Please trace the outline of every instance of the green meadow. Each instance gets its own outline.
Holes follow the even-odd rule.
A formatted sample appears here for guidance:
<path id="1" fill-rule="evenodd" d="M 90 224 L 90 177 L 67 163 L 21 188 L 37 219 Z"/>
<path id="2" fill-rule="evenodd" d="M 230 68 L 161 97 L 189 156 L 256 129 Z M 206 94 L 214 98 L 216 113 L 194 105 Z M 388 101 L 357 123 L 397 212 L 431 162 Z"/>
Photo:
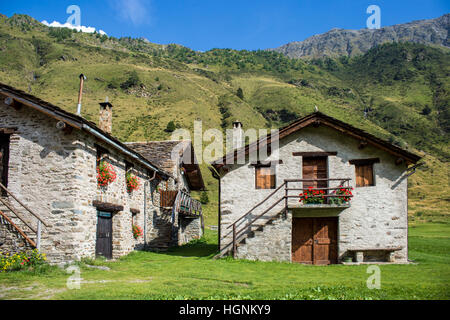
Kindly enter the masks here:
<path id="1" fill-rule="evenodd" d="M 69 277 L 74 276 L 57 267 L 46 267 L 36 270 L 0 273 L 0 299 L 144 299 L 268 299 L 308 300 L 337 299 L 367 300 L 386 299 L 450 299 L 450 255 L 450 225 L 443 223 L 420 223 L 410 225 L 409 255 L 413 263 L 406 265 L 377 265 L 380 269 L 380 289 L 369 289 L 366 282 L 373 273 L 368 273 L 368 265 L 352 266 L 339 265 L 321 266 L 310 266 L 286 263 L 245 261 L 228 258 L 217 260 L 212 259 L 217 247 L 217 233 L 206 229 L 205 237 L 193 243 L 162 253 L 136 251 L 116 261 L 92 260 L 78 263 L 81 279 L 80 289 L 68 289 L 66 285 Z M 90 268 L 86 265 L 106 266 L 111 270 L 102 270 Z"/>

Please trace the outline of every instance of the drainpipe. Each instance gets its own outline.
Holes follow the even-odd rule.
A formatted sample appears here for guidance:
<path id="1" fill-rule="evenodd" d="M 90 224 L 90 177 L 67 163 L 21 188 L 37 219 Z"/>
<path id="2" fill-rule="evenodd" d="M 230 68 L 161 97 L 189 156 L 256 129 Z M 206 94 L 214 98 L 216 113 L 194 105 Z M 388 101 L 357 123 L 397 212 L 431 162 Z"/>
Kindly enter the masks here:
<path id="1" fill-rule="evenodd" d="M 150 182 L 155 179 L 156 175 L 156 171 L 153 171 L 153 177 L 146 181 L 145 180 L 144 187 L 144 248 L 146 248 L 147 244 L 147 201 L 147 190 L 146 186 L 148 185 L 150 188 L 150 192 L 151 190 L 151 184 Z"/>

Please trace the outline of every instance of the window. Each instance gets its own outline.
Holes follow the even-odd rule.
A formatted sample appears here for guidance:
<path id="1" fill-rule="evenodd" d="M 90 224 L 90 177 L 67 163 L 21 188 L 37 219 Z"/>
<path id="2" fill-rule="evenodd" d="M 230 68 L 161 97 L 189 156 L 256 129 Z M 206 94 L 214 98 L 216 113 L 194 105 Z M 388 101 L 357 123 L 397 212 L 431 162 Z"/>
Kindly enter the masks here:
<path id="1" fill-rule="evenodd" d="M 276 187 L 276 181 L 275 166 L 259 166 L 255 167 L 255 185 L 256 189 L 275 189 Z"/>
<path id="2" fill-rule="evenodd" d="M 373 164 L 368 164 L 364 165 L 355 165 L 356 175 L 356 187 L 359 187 L 374 186 L 373 171 Z"/>
<path id="3" fill-rule="evenodd" d="M 350 164 L 355 164 L 356 180 L 356 187 L 361 187 L 374 186 L 375 184 L 373 165 L 374 163 L 378 163 L 380 159 L 377 158 L 373 159 L 364 159 L 350 160 Z"/>

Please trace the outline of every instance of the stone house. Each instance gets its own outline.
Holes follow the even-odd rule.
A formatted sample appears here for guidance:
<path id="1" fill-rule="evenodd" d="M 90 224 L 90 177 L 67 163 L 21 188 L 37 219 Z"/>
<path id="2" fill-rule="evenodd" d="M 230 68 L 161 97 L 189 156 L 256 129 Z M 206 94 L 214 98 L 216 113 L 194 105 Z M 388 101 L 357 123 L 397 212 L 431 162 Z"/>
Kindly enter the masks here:
<path id="1" fill-rule="evenodd" d="M 284 261 L 313 264 L 388 262 L 404 263 L 408 262 L 408 232 L 407 177 L 415 171 L 415 165 L 420 157 L 343 122 L 316 111 L 277 131 L 243 147 L 244 136 L 241 122 L 234 122 L 234 151 L 212 163 L 212 175 L 219 180 L 219 242 L 220 252 L 217 257 L 232 253 L 235 258 L 270 261 Z"/>
<path id="2" fill-rule="evenodd" d="M 12 252 L 37 247 L 44 252 L 51 263 L 63 263 L 100 255 L 110 258 L 117 258 L 137 249 L 160 249 L 164 242 L 165 247 L 185 243 L 202 235 L 201 222 L 202 218 L 201 207 L 196 200 L 190 198 L 189 191 L 204 187 L 199 170 L 182 178 L 176 170 L 166 170 L 126 144 L 111 136 L 113 106 L 108 102 L 100 103 L 100 121 L 98 126 L 80 116 L 67 112 L 56 106 L 7 85 L 0 84 L 0 132 L 1 182 L 4 186 L 0 200 L 0 251 Z M 116 174 L 115 180 L 104 187 L 99 187 L 96 170 L 105 163 L 109 164 Z M 173 193 L 178 202 L 189 200 L 189 205 L 180 210 L 179 204 L 174 202 L 163 208 L 161 201 L 165 192 Z M 139 180 L 138 190 L 128 191 L 126 179 L 131 175 Z M 170 228 L 159 229 L 166 211 L 171 211 Z M 142 228 L 143 236 L 135 238 L 132 231 L 132 225 Z M 186 216 L 191 221 L 196 221 L 187 228 L 180 227 Z M 185 183 L 190 184 L 193 180 L 191 189 L 184 188 Z"/>

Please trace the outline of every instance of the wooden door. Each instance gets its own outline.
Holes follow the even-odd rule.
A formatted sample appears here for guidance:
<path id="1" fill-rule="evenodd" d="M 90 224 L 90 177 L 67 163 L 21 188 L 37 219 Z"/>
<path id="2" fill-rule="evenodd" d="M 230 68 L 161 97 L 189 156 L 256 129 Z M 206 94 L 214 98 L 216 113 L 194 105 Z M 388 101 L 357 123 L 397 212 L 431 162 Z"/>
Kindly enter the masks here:
<path id="1" fill-rule="evenodd" d="M 8 176 L 9 156 L 10 136 L 5 134 L 0 134 L 0 182 L 6 187 L 8 187 Z M 6 195 L 6 191 L 2 189 L 1 191 L 2 195 Z"/>
<path id="2" fill-rule="evenodd" d="M 325 265 L 337 263 L 337 227 L 338 221 L 336 217 L 325 218 L 293 218 L 292 239 L 292 261 L 305 264 Z"/>
<path id="3" fill-rule="evenodd" d="M 312 218 L 293 218 L 292 239 L 292 261 L 307 264 L 313 264 L 313 230 L 314 226 Z"/>
<path id="4" fill-rule="evenodd" d="M 327 164 L 327 157 L 303 157 L 303 176 L 302 174 L 303 179 L 328 179 Z M 313 187 L 314 188 L 327 188 L 328 184 L 326 180 L 322 181 L 303 182 L 303 188 Z"/>
<path id="5" fill-rule="evenodd" d="M 106 212 L 98 211 L 97 233 L 96 248 L 96 256 L 103 256 L 109 259 L 113 258 L 112 257 L 112 213 Z"/>
<path id="6" fill-rule="evenodd" d="M 337 218 L 318 218 L 314 220 L 314 234 L 313 238 L 314 242 L 313 247 L 314 259 L 314 264 L 319 265 L 324 265 L 333 264 L 337 262 Z"/>

